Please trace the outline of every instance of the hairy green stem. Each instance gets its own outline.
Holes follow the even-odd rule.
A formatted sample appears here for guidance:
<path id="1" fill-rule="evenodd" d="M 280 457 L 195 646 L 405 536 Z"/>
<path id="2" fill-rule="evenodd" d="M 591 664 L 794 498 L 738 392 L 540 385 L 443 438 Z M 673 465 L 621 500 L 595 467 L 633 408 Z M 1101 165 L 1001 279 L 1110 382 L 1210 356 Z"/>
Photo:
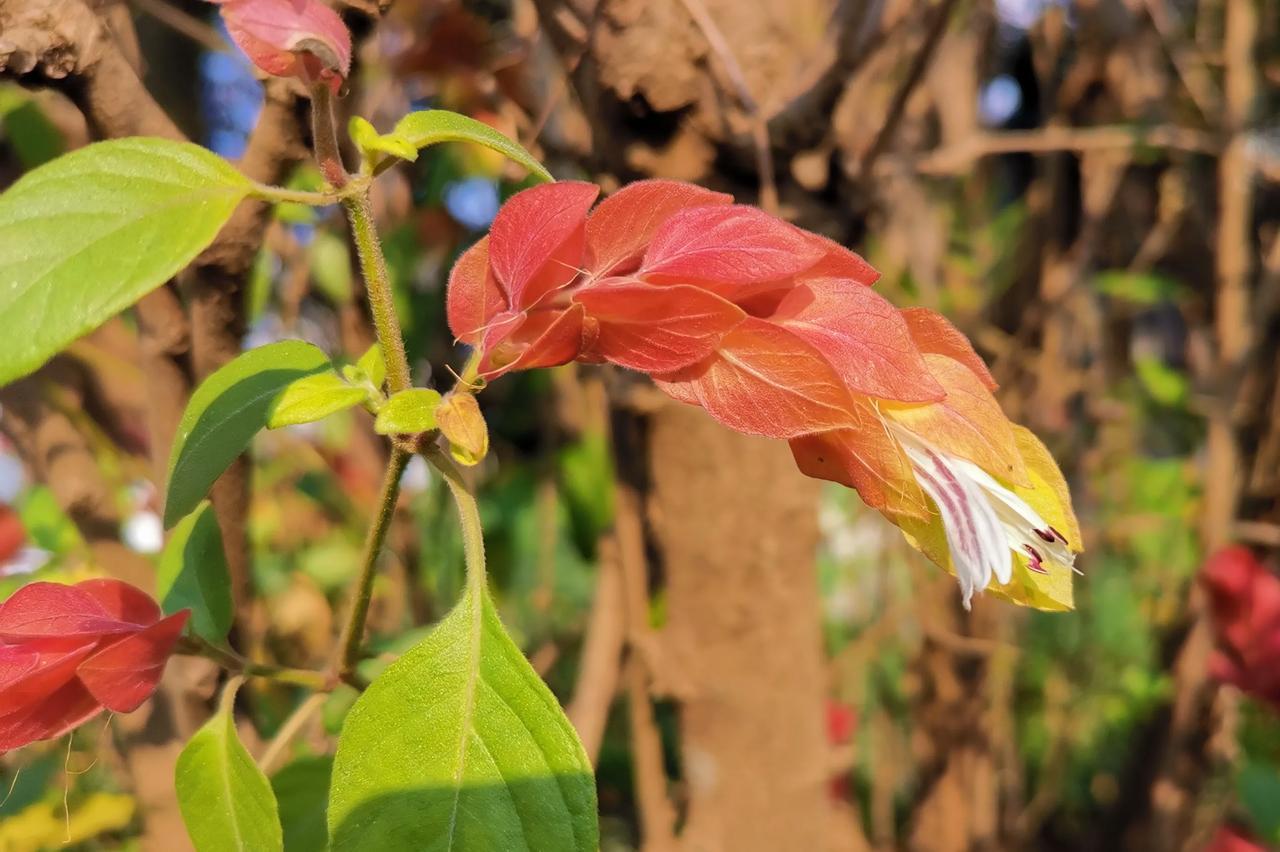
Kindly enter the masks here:
<path id="1" fill-rule="evenodd" d="M 368 188 L 366 183 L 354 180 L 340 192 L 314 192 L 299 190 L 292 190 L 287 188 L 253 182 L 249 193 L 255 198 L 272 203 L 294 203 L 312 206 L 327 206 L 339 203 L 344 199 Z"/>
<path id="2" fill-rule="evenodd" d="M 342 675 L 349 674 L 357 664 L 372 594 L 378 559 L 393 517 L 400 488 L 401 477 L 410 457 L 408 452 L 393 446 L 384 477 L 375 518 L 367 533 L 360 571 L 355 584 L 350 613 L 344 626 L 338 645 L 340 652 L 334 663 L 335 670 Z"/>
<path id="3" fill-rule="evenodd" d="M 193 656 L 201 656 L 212 660 L 231 672 L 249 677 L 257 677 L 281 683 L 305 687 L 318 692 L 330 692 L 337 686 L 339 680 L 324 672 L 256 663 L 228 649 L 217 646 L 199 637 L 183 637 L 176 648 L 177 653 Z"/>
<path id="4" fill-rule="evenodd" d="M 377 336 L 386 363 L 388 388 L 392 394 L 411 388 L 411 378 L 400 325 L 396 314 L 391 284 L 381 245 L 374 222 L 368 195 L 367 192 L 342 200 L 351 225 Z"/>
<path id="5" fill-rule="evenodd" d="M 432 445 L 424 451 L 425 458 L 443 475 L 458 512 L 463 541 L 467 586 L 468 592 L 473 595 L 477 603 L 485 589 L 486 579 L 486 565 L 482 527 L 477 502 L 472 490 L 451 458 L 437 445 Z"/>

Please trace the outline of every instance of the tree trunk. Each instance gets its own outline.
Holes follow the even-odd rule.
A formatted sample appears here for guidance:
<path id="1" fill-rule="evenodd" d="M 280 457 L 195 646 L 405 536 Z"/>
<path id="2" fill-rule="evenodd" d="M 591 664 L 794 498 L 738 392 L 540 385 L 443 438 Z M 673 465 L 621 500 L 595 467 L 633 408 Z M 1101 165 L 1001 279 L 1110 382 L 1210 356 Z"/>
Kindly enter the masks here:
<path id="1" fill-rule="evenodd" d="M 785 444 L 728 432 L 695 408 L 668 403 L 651 416 L 649 438 L 651 490 L 648 516 L 667 585 L 667 622 L 662 634 L 662 659 L 690 691 L 680 697 L 680 752 L 688 799 L 681 847 L 702 852 L 833 848 L 829 830 L 832 810 L 825 786 L 828 755 L 823 716 L 826 680 L 814 555 L 818 537 L 816 503 L 819 485 L 798 475 Z"/>

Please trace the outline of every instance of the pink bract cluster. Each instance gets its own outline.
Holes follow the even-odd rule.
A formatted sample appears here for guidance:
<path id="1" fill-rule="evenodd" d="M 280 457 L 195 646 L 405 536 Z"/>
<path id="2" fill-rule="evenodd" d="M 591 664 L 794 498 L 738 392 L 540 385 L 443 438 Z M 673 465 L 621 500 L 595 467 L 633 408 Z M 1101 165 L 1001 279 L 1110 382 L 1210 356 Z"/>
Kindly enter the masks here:
<path id="1" fill-rule="evenodd" d="M 130 584 L 102 578 L 71 585 L 37 582 L 22 587 L 0 605 L 0 753 L 39 740 L 57 737 L 106 710 L 126 713 L 137 708 L 153 693 L 189 615 L 188 609 L 163 618 L 156 602 Z"/>
<path id="2" fill-rule="evenodd" d="M 722 194 L 675 181 L 652 180 L 631 184 L 594 207 L 599 187 L 571 180 L 534 187 L 512 197 L 495 218 L 489 235 L 465 252 L 453 269 L 448 288 L 448 319 L 455 337 L 480 351 L 479 372 L 490 379 L 509 371 L 581 361 L 606 362 L 647 373 L 674 399 L 701 407 L 726 426 L 742 432 L 787 440 L 803 473 L 856 488 L 864 500 L 897 522 L 923 551 L 958 575 L 967 600 L 996 580 L 997 592 L 1017 601 L 1053 609 L 1069 606 L 1070 572 L 1079 536 L 1065 484 L 1048 452 L 1030 433 L 1008 421 L 992 394 L 995 382 L 965 336 L 938 313 L 919 308 L 899 310 L 871 289 L 879 274 L 848 249 Z"/>

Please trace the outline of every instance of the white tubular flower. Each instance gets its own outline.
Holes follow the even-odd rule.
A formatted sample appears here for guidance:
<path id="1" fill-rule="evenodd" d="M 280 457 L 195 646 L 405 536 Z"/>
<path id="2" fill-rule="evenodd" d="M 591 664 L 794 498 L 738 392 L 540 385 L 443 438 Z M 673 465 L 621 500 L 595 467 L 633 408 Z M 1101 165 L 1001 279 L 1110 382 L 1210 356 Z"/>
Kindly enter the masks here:
<path id="1" fill-rule="evenodd" d="M 989 586 L 993 576 L 1002 586 L 1012 579 L 1011 552 L 1025 562 L 1028 570 L 1047 574 L 1046 564 L 1074 570 L 1074 556 L 1065 537 L 1047 522 L 1021 498 L 973 463 L 939 450 L 901 426 L 890 424 L 890 428 L 907 454 L 919 485 L 938 507 L 965 608 L 970 609 L 972 596 Z"/>

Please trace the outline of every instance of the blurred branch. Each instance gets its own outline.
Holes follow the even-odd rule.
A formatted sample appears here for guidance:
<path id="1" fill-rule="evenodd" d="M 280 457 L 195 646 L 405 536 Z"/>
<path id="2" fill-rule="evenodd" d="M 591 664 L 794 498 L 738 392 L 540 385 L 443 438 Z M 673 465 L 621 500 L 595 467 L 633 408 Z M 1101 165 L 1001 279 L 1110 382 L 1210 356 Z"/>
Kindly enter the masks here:
<path id="1" fill-rule="evenodd" d="M 1220 118 L 1220 110 L 1214 105 L 1221 103 L 1221 93 L 1215 90 L 1209 71 L 1203 58 L 1189 41 L 1173 32 L 1173 24 L 1169 16 L 1177 12 L 1167 0 L 1144 0 L 1145 7 L 1169 57 L 1170 62 L 1188 95 L 1205 122 L 1214 122 Z"/>
<path id="2" fill-rule="evenodd" d="M 871 175 L 876 162 L 887 150 L 904 115 L 907 104 L 912 94 L 923 78 L 926 70 L 936 54 L 938 46 L 946 30 L 956 0 L 941 0 L 934 9 L 922 44 L 916 52 L 906 75 L 895 92 L 880 130 L 859 164 L 858 173 L 858 183 L 865 183 Z"/>
<path id="3" fill-rule="evenodd" d="M 215 28 L 183 10 L 162 0 L 131 0 L 132 4 L 139 10 L 177 33 L 186 37 L 207 50 L 220 53 L 233 53 L 232 48 Z"/>
<path id="4" fill-rule="evenodd" d="M 935 150 L 908 164 L 910 168 L 921 174 L 934 175 L 963 174 L 971 168 L 975 160 L 987 156 L 1015 153 L 1050 153 L 1064 151 L 1081 152 L 1095 150 L 1118 149 L 1163 148 L 1212 155 L 1221 153 L 1223 146 L 1220 138 L 1209 132 L 1173 126 L 1142 128 L 1136 126 L 1066 127 L 1055 126 L 1025 131 L 1005 131 L 978 134 L 958 144 Z"/>
<path id="5" fill-rule="evenodd" d="M 832 26 L 835 31 L 835 58 L 806 90 L 793 98 L 768 119 L 768 135 L 774 146 L 787 151 L 802 150 L 811 147 L 830 131 L 830 114 L 846 88 L 854 72 L 871 53 L 872 36 L 878 33 L 884 13 L 885 0 L 841 0 L 833 14 Z"/>
<path id="6" fill-rule="evenodd" d="M 760 185 L 759 190 L 760 207 L 769 212 L 777 214 L 778 198 L 772 151 L 767 123 L 747 83 L 745 75 L 732 49 L 701 0 L 681 0 L 723 67 L 736 95 L 750 122 Z"/>
<path id="7" fill-rule="evenodd" d="M 304 700 L 289 716 L 280 727 L 261 755 L 257 762 L 263 773 L 270 776 L 287 761 L 289 747 L 308 722 L 324 707 L 330 697 L 327 692 L 315 692 Z"/>
<path id="8" fill-rule="evenodd" d="M 1213 316 L 1216 357 L 1209 380 L 1218 397 L 1210 412 L 1204 478 L 1205 489 L 1202 537 L 1210 552 L 1231 542 L 1243 480 L 1237 421 L 1238 377 L 1254 343 L 1251 302 L 1254 164 L 1250 155 L 1249 132 L 1257 100 L 1257 70 L 1254 58 L 1260 28 L 1258 5 L 1252 0 L 1226 0 L 1223 50 L 1225 61 L 1223 128 L 1229 137 L 1218 163 L 1218 224 L 1215 249 L 1216 287 Z M 1150 848 L 1163 851 L 1183 848 L 1192 826 L 1197 796 L 1219 764 L 1210 747 L 1218 715 L 1214 704 L 1219 692 L 1206 667 L 1212 640 L 1203 592 L 1198 585 L 1192 587 L 1187 607 L 1191 626 L 1174 664 L 1175 689 L 1166 744 L 1150 788 L 1151 825 Z"/>
<path id="9" fill-rule="evenodd" d="M 577 732 L 593 765 L 597 760 L 610 709 L 618 688 L 627 620 L 623 590 L 623 581 L 615 539 L 606 536 L 599 543 L 599 556 L 595 593 L 586 629 L 573 696 L 565 709 Z"/>

